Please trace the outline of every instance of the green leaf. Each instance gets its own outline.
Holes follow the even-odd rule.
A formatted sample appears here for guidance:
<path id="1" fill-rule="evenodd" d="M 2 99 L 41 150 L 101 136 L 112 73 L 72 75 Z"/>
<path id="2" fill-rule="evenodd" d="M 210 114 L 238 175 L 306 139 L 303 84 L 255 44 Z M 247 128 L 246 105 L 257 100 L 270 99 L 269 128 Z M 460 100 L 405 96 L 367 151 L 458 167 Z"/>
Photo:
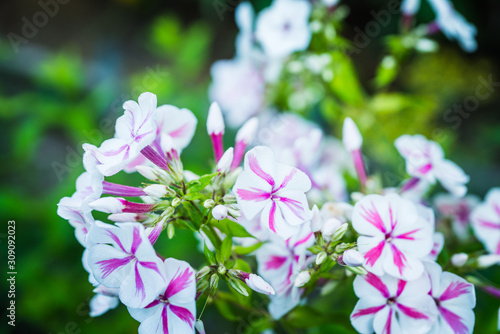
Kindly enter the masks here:
<path id="1" fill-rule="evenodd" d="M 213 252 L 209 250 L 205 242 L 204 245 L 204 254 L 208 263 L 211 265 L 215 265 L 216 264 L 216 260 Z"/>
<path id="2" fill-rule="evenodd" d="M 238 258 L 233 268 L 239 270 L 249 273 L 252 271 L 251 266 L 244 260 L 240 258 Z"/>
<path id="3" fill-rule="evenodd" d="M 256 238 L 247 232 L 245 228 L 241 225 L 235 222 L 228 219 L 223 219 L 225 220 L 217 221 L 212 221 L 212 225 L 220 230 L 225 233 L 228 234 L 232 235 L 234 237 L 245 237 Z"/>
<path id="4" fill-rule="evenodd" d="M 331 64 L 334 75 L 330 83 L 330 87 L 333 93 L 341 100 L 345 103 L 355 106 L 361 106 L 363 103 L 363 91 L 358 79 L 356 72 L 351 60 L 346 55 L 339 51 L 332 52 L 332 60 Z"/>
<path id="5" fill-rule="evenodd" d="M 218 173 L 213 173 L 211 174 L 204 175 L 199 178 L 199 179 L 188 182 L 186 186 L 187 186 L 187 193 L 194 193 L 199 192 L 204 189 L 209 185 L 212 180 Z"/>
<path id="6" fill-rule="evenodd" d="M 221 250 L 222 262 L 224 263 L 231 257 L 232 251 L 232 238 L 230 234 L 228 235 L 227 235 L 223 241 L 221 246 Z"/>
<path id="7" fill-rule="evenodd" d="M 393 56 L 385 56 L 382 60 L 377 70 L 377 73 L 375 79 L 375 83 L 377 88 L 381 88 L 391 83 L 396 77 L 398 73 L 399 67 L 396 60 Z"/>
<path id="8" fill-rule="evenodd" d="M 315 327 L 328 321 L 327 317 L 326 317 L 314 309 L 309 306 L 299 306 L 290 312 L 286 318 L 291 327 L 296 328 L 304 328 Z"/>
<path id="9" fill-rule="evenodd" d="M 255 251 L 262 246 L 263 243 L 262 242 L 258 242 L 253 245 L 245 247 L 241 246 L 236 246 L 235 249 L 235 253 L 239 255 L 246 255 L 251 253 Z"/>

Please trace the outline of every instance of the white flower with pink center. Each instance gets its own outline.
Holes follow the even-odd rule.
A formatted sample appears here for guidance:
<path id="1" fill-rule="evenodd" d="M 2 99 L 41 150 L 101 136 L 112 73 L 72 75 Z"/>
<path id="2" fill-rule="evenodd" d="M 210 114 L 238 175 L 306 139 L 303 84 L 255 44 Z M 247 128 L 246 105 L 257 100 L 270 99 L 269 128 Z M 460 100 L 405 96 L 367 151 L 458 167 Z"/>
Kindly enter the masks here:
<path id="1" fill-rule="evenodd" d="M 440 145 L 433 141 L 428 140 L 422 135 L 404 135 L 395 140 L 395 145 L 399 152 L 406 160 L 406 169 L 409 175 L 415 177 L 402 187 L 404 191 L 415 186 L 421 180 L 434 184 L 438 180 L 442 185 L 446 189 L 454 196 L 461 197 L 465 195 L 467 191 L 465 184 L 469 181 L 469 176 L 465 174 L 463 170 L 452 161 L 444 159 L 444 153 Z"/>
<path id="2" fill-rule="evenodd" d="M 285 57 L 296 51 L 304 50 L 308 47 L 312 34 L 308 26 L 308 22 L 311 9 L 311 4 L 303 0 L 278 0 L 273 2 L 271 6 L 261 11 L 258 17 L 256 25 L 256 38 L 261 44 L 264 50 L 265 54 L 271 58 L 280 58 Z"/>
<path id="3" fill-rule="evenodd" d="M 454 274 L 447 272 L 443 272 L 440 266 L 433 262 L 427 262 L 425 266 L 431 282 L 431 289 L 429 293 L 434 299 L 438 310 L 438 318 L 429 334 L 465 334 L 472 333 L 475 320 L 475 316 L 472 310 L 475 307 L 476 301 L 474 286 L 462 278 Z"/>
<path id="4" fill-rule="evenodd" d="M 421 334 L 428 333 L 434 324 L 437 314 L 436 306 L 432 298 L 428 293 L 430 289 L 430 283 L 426 274 L 413 281 L 405 281 L 386 275 L 380 277 L 368 272 L 366 276 L 357 276 L 353 284 L 355 293 L 360 299 L 350 316 L 352 325 L 359 333 L 368 334 L 396 333 Z"/>
<path id="5" fill-rule="evenodd" d="M 261 246 L 256 252 L 256 256 L 258 264 L 258 273 L 267 282 L 271 285 L 276 294 L 270 297 L 271 301 L 269 309 L 273 318 L 278 319 L 292 309 L 299 303 L 300 297 L 299 289 L 293 285 L 296 277 L 299 273 L 314 257 L 309 256 L 307 248 L 314 244 L 314 235 L 311 230 L 309 224 L 304 224 L 298 232 L 286 241 L 278 237 L 274 236 L 266 243 Z"/>
<path id="6" fill-rule="evenodd" d="M 196 289 L 196 281 L 194 271 L 188 263 L 171 258 L 167 258 L 162 265 L 162 267 L 166 273 L 166 284 L 162 290 L 153 301 L 143 308 L 128 308 L 132 317 L 141 323 L 139 327 L 138 334 L 173 334 L 194 333 L 194 327 L 196 315 L 196 305 L 195 301 Z"/>
<path id="7" fill-rule="evenodd" d="M 484 202 L 477 206 L 471 214 L 471 219 L 475 235 L 485 246 L 488 251 L 493 254 L 500 254 L 500 188 L 492 188 L 487 194 Z"/>
<path id="8" fill-rule="evenodd" d="M 311 183 L 308 177 L 298 169 L 285 165 L 276 161 L 270 148 L 259 146 L 250 151 L 245 155 L 244 170 L 239 176 L 233 189 L 237 197 L 238 203 L 246 218 L 250 220 L 258 214 L 261 213 L 261 224 L 267 226 L 271 231 L 285 239 L 287 239 L 298 231 L 301 225 L 312 218 L 305 193 L 310 189 Z"/>
<path id="9" fill-rule="evenodd" d="M 139 96 L 138 103 L 134 101 L 126 101 L 123 106 L 125 110 L 125 114 L 117 119 L 115 127 L 115 137 L 104 141 L 99 148 L 88 144 L 83 145 L 84 150 L 93 152 L 99 163 L 97 168 L 103 175 L 108 176 L 115 174 L 123 169 L 128 163 L 136 158 L 140 154 L 142 150 L 148 146 L 154 141 L 156 133 L 156 124 L 154 121 L 154 113 L 156 109 L 157 101 L 156 96 L 151 93 L 144 93 Z"/>
<path id="10" fill-rule="evenodd" d="M 165 286 L 165 271 L 162 262 L 155 252 L 145 233 L 143 225 L 138 223 L 122 223 L 115 225 L 96 223 L 91 227 L 87 240 L 89 251 L 87 261 L 95 280 L 106 287 L 119 289 L 119 297 L 122 303 L 128 306 L 137 308 L 144 307 L 154 300 Z"/>
<path id="11" fill-rule="evenodd" d="M 361 235 L 357 241 L 359 251 L 364 254 L 366 261 L 366 269 L 380 276 L 386 273 L 395 277 L 407 280 L 417 279 L 425 271 L 421 260 L 431 252 L 433 245 L 433 226 L 420 215 L 415 205 L 411 202 L 393 194 L 384 196 L 376 195 L 367 195 L 355 205 L 352 220 L 352 224 L 355 230 Z"/>
<path id="12" fill-rule="evenodd" d="M 441 217 L 451 219 L 452 228 L 456 235 L 462 240 L 467 239 L 470 235 L 470 216 L 473 210 L 480 202 L 479 198 L 473 195 L 468 195 L 462 198 L 457 198 L 447 194 L 439 194 L 434 199 L 434 206 Z"/>

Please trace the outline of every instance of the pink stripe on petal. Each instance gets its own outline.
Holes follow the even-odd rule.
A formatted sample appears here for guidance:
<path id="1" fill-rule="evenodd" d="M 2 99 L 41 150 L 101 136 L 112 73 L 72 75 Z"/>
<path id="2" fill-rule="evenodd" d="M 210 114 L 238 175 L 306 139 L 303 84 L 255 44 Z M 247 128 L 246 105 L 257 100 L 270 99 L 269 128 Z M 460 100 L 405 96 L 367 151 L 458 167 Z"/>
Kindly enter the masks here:
<path id="1" fill-rule="evenodd" d="M 182 124 L 179 128 L 168 133 L 171 137 L 179 137 L 183 135 L 184 135 L 188 128 L 188 123 Z"/>
<path id="2" fill-rule="evenodd" d="M 367 282 L 380 292 L 384 298 L 388 298 L 391 296 L 387 287 L 379 277 L 372 273 L 368 273 L 364 278 Z"/>
<path id="3" fill-rule="evenodd" d="M 135 254 L 142 241 L 141 237 L 140 236 L 140 231 L 138 227 L 134 227 L 133 233 L 133 237 L 131 249 L 131 253 L 134 254 Z"/>
<path id="4" fill-rule="evenodd" d="M 178 317 L 183 321 L 185 322 L 192 328 L 195 319 L 193 315 L 188 309 L 178 306 L 170 304 L 169 306 L 171 311 Z"/>
<path id="5" fill-rule="evenodd" d="M 313 234 L 311 231 L 307 236 L 302 239 L 301 239 L 295 243 L 294 247 L 296 247 L 306 242 L 310 239 Z"/>
<path id="6" fill-rule="evenodd" d="M 393 237 L 395 238 L 409 240 L 415 240 L 415 237 L 411 235 L 413 234 L 419 231 L 420 231 L 420 229 L 416 229 L 396 236 Z"/>
<path id="7" fill-rule="evenodd" d="M 441 301 L 445 301 L 447 300 L 456 298 L 464 294 L 469 293 L 469 284 L 462 282 L 452 282 L 446 289 L 440 297 L 439 300 Z"/>
<path id="8" fill-rule="evenodd" d="M 301 219 L 304 219 L 300 213 L 304 211 L 299 201 L 283 197 L 276 197 L 280 202 L 285 204 L 290 210 L 296 216 Z"/>
<path id="9" fill-rule="evenodd" d="M 125 249 L 117 235 L 116 235 L 112 232 L 109 230 L 106 231 L 108 235 L 120 248 L 123 252 L 128 253 Z"/>
<path id="10" fill-rule="evenodd" d="M 392 321 L 392 317 L 393 309 L 391 308 L 389 312 L 387 321 L 384 327 L 383 332 L 384 333 L 391 334 Z"/>
<path id="11" fill-rule="evenodd" d="M 500 229 L 500 223 L 489 222 L 481 219 L 478 219 L 479 224 L 484 227 L 489 228 L 496 229 Z"/>
<path id="12" fill-rule="evenodd" d="M 428 319 L 428 316 L 423 313 L 422 313 L 415 309 L 404 305 L 402 304 L 396 303 L 397 306 L 401 312 L 405 314 L 405 315 L 414 319 Z"/>
<path id="13" fill-rule="evenodd" d="M 370 223 L 378 229 L 383 233 L 386 233 L 386 230 L 384 224 L 380 215 L 372 202 L 372 209 L 368 209 L 361 205 L 361 209 L 364 211 L 360 214 L 364 219 Z"/>
<path id="14" fill-rule="evenodd" d="M 180 275 L 179 272 L 179 268 L 176 273 L 176 274 L 172 280 L 169 284 L 165 292 L 165 297 L 169 298 L 174 295 L 187 288 L 188 285 L 192 283 L 191 277 L 192 273 L 189 268 L 186 268 Z"/>
<path id="15" fill-rule="evenodd" d="M 272 176 L 269 174 L 263 171 L 259 164 L 257 159 L 254 155 L 250 154 L 248 156 L 250 169 L 258 176 L 264 180 L 270 185 L 273 187 L 275 186 L 275 182 Z"/>
<path id="16" fill-rule="evenodd" d="M 465 334 L 469 333 L 467 326 L 464 324 L 461 317 L 449 310 L 443 307 L 439 307 L 439 311 L 442 317 L 452 329 L 455 334 Z"/>
<path id="17" fill-rule="evenodd" d="M 395 227 L 397 223 L 394 219 L 393 214 L 392 208 L 389 204 L 389 211 L 391 227 L 391 231 L 394 230 L 394 226 Z"/>
<path id="18" fill-rule="evenodd" d="M 96 263 L 100 268 L 103 272 L 102 279 L 104 279 L 109 276 L 112 272 L 128 264 L 133 258 L 132 256 L 128 256 L 128 257 L 120 259 L 114 258 L 116 259 L 111 259 L 99 261 Z"/>
<path id="19" fill-rule="evenodd" d="M 152 270 L 159 274 L 158 275 L 162 276 L 162 275 L 159 270 L 156 263 L 154 262 L 139 262 L 139 264 L 145 268 Z"/>
<path id="20" fill-rule="evenodd" d="M 151 308 L 159 304 L 160 302 L 159 300 L 155 300 L 149 304 L 144 308 L 148 309 L 146 308 Z"/>
<path id="21" fill-rule="evenodd" d="M 146 295 L 145 291 L 145 287 L 142 279 L 139 272 L 138 268 L 138 264 L 136 262 L 135 269 L 135 277 L 136 293 L 136 297 L 139 293 L 141 301 L 145 299 Z"/>
<path id="22" fill-rule="evenodd" d="M 380 305 L 382 306 L 377 306 L 359 310 L 350 317 L 355 318 L 362 316 L 374 314 L 385 308 L 386 305 Z"/>
<path id="23" fill-rule="evenodd" d="M 243 189 L 239 189 L 236 191 L 242 200 L 253 201 L 257 201 L 255 202 L 267 200 L 271 197 L 271 194 L 262 190 L 255 188 L 250 188 L 254 190 L 254 191 Z"/>
<path id="24" fill-rule="evenodd" d="M 224 135 L 221 133 L 219 134 L 212 134 L 210 135 L 212 142 L 214 152 L 214 156 L 217 163 L 218 162 L 222 156 L 224 152 L 222 137 Z"/>
<path id="25" fill-rule="evenodd" d="M 274 255 L 272 256 L 271 256 L 270 260 L 265 263 L 265 269 L 268 270 L 273 269 L 277 269 L 281 267 L 287 260 L 287 257 L 285 256 L 278 256 Z"/>
<path id="26" fill-rule="evenodd" d="M 281 184 L 278 189 L 277 189 L 272 192 L 275 192 L 286 187 L 287 185 L 293 177 L 297 171 L 296 169 L 292 169 L 292 171 L 286 176 Z"/>
<path id="27" fill-rule="evenodd" d="M 406 259 L 403 253 L 393 244 L 391 244 L 391 248 L 393 253 L 393 257 L 394 263 L 398 268 L 400 274 L 402 275 L 404 269 L 406 265 L 405 266 Z"/>
<path id="28" fill-rule="evenodd" d="M 162 316 L 162 321 L 163 333 L 165 334 L 169 334 L 168 325 L 168 317 L 167 306 L 164 306 L 163 310 L 162 311 L 161 318 Z"/>
<path id="29" fill-rule="evenodd" d="M 396 297 L 399 297 L 403 291 L 405 287 L 407 282 L 403 280 L 399 280 L 398 283 Z"/>
<path id="30" fill-rule="evenodd" d="M 500 205 L 496 204 L 494 204 L 493 207 L 498 216 L 500 217 Z"/>
<path id="31" fill-rule="evenodd" d="M 432 168 L 432 164 L 430 163 L 429 163 L 425 165 L 419 168 L 418 167 L 418 172 L 423 173 L 421 174 L 425 174 L 429 172 Z"/>
<path id="32" fill-rule="evenodd" d="M 273 200 L 272 205 L 272 206 L 270 210 L 269 219 L 269 228 L 275 233 L 277 233 L 275 227 L 275 220 L 276 208 L 276 204 Z"/>
<path id="33" fill-rule="evenodd" d="M 383 251 L 385 244 L 385 240 L 383 240 L 376 246 L 367 252 L 364 256 L 367 260 L 367 264 L 371 266 L 373 266 L 375 263 L 380 257 Z"/>

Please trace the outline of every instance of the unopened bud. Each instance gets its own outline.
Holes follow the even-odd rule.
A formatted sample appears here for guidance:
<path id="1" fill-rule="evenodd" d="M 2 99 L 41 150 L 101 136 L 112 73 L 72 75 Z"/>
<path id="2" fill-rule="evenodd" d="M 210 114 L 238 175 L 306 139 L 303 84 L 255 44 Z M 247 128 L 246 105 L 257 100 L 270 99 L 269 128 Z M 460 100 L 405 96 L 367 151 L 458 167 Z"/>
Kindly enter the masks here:
<path id="1" fill-rule="evenodd" d="M 217 270 L 218 270 L 219 275 L 225 275 L 226 271 L 226 268 L 222 265 L 220 265 Z"/>
<path id="2" fill-rule="evenodd" d="M 311 229 L 313 232 L 317 232 L 321 230 L 323 226 L 323 219 L 320 214 L 320 212 L 317 206 L 315 204 L 312 209 L 312 213 L 313 215 L 311 221 Z"/>
<path id="3" fill-rule="evenodd" d="M 332 236 L 331 239 L 332 242 L 335 242 L 343 238 L 348 228 L 348 224 L 346 223 L 344 223 L 338 228 Z"/>
<path id="4" fill-rule="evenodd" d="M 224 203 L 229 204 L 231 204 L 236 203 L 236 199 L 235 195 L 231 194 L 225 194 L 223 198 Z"/>
<path id="5" fill-rule="evenodd" d="M 231 277 L 229 277 L 228 281 L 231 287 L 239 293 L 245 296 L 247 296 L 249 295 L 244 285 L 241 281 Z"/>
<path id="6" fill-rule="evenodd" d="M 213 292 L 214 291 L 217 289 L 219 281 L 219 275 L 215 273 L 212 275 L 210 279 L 210 288 Z"/>
<path id="7" fill-rule="evenodd" d="M 228 213 L 228 212 L 227 208 L 223 205 L 216 205 L 212 210 L 212 214 L 215 220 L 222 220 L 226 218 Z"/>
<path id="8" fill-rule="evenodd" d="M 172 239 L 174 237 L 175 233 L 175 228 L 173 224 L 171 222 L 169 225 L 168 223 L 167 230 L 167 235 L 169 239 Z"/>
<path id="9" fill-rule="evenodd" d="M 146 194 L 153 197 L 157 198 L 161 198 L 166 196 L 165 195 L 167 194 L 167 188 L 165 185 L 157 184 L 153 184 L 155 185 L 150 185 L 146 187 L 143 189 Z"/>
<path id="10" fill-rule="evenodd" d="M 493 265 L 498 264 L 500 263 L 500 255 L 496 254 L 489 254 L 487 255 L 483 255 L 478 257 L 478 266 L 481 268 L 487 268 Z"/>
<path id="11" fill-rule="evenodd" d="M 451 258 L 451 263 L 456 267 L 462 267 L 467 261 L 469 257 L 466 253 L 456 253 L 458 254 L 454 254 Z"/>
<path id="12" fill-rule="evenodd" d="M 171 206 L 175 208 L 181 204 L 182 200 L 179 198 L 177 197 L 173 199 L 171 203 Z"/>
<path id="13" fill-rule="evenodd" d="M 336 246 L 335 251 L 338 253 L 342 253 L 351 247 L 349 244 L 345 243 L 341 243 Z"/>
<path id="14" fill-rule="evenodd" d="M 368 272 L 367 271 L 364 267 L 358 266 L 360 267 L 351 267 L 347 266 L 346 269 L 347 269 L 351 272 L 358 275 L 367 275 Z"/>
<path id="15" fill-rule="evenodd" d="M 327 257 L 327 253 L 323 251 L 323 252 L 318 253 L 315 260 L 315 264 L 318 265 L 322 264 L 325 260 Z"/>
<path id="16" fill-rule="evenodd" d="M 199 320 L 196 320 L 195 324 L 195 328 L 198 332 L 200 334 L 206 334 L 206 332 L 204 328 L 204 325 L 201 319 L 197 319 Z"/>
<path id="17" fill-rule="evenodd" d="M 213 207 L 215 205 L 215 201 L 212 199 L 208 199 L 203 203 L 205 204 L 203 204 L 205 208 L 209 209 Z"/>
<path id="18" fill-rule="evenodd" d="M 197 280 L 199 280 L 206 276 L 211 272 L 211 268 L 207 266 L 205 266 L 201 269 L 200 269 L 196 275 Z"/>
<path id="19" fill-rule="evenodd" d="M 294 282 L 294 286 L 297 287 L 301 287 L 308 283 L 311 277 L 311 275 L 309 271 L 301 271 L 297 276 Z"/>
<path id="20" fill-rule="evenodd" d="M 330 218 L 325 221 L 323 226 L 321 230 L 323 237 L 329 237 L 331 236 L 341 227 L 342 223 L 341 221 L 335 218 Z"/>
<path id="21" fill-rule="evenodd" d="M 363 265 L 365 260 L 363 255 L 358 251 L 353 249 L 347 249 L 343 254 L 342 259 L 344 263 L 348 266 L 353 267 L 358 267 Z"/>

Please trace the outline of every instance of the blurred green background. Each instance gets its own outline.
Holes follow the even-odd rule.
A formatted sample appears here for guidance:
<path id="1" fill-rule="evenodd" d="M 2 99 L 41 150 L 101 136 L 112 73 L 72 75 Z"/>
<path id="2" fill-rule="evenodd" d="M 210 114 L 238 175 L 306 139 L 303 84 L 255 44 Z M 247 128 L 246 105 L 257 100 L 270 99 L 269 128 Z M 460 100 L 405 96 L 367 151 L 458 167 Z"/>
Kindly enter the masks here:
<path id="1" fill-rule="evenodd" d="M 197 134 L 182 156 L 186 169 L 201 173 L 207 172 L 212 153 L 206 138 L 204 123 L 208 106 L 209 68 L 215 60 L 232 58 L 237 30 L 233 19 L 236 1 L 211 0 L 155 1 L 132 0 L 70 1 L 60 5 L 47 22 L 14 47 L 8 38 L 10 32 L 21 36 L 26 19 L 30 21 L 43 9 L 38 1 L 3 1 L 0 5 L 0 173 L 1 177 L 0 194 L 2 221 L 15 220 L 17 268 L 16 295 L 17 319 L 15 328 L 6 325 L 5 310 L 9 299 L 2 293 L 0 333 L 137 333 L 138 323 L 131 318 L 123 305 L 98 318 L 88 317 L 88 302 L 93 295 L 80 259 L 83 250 L 74 237 L 73 228 L 56 214 L 56 205 L 61 197 L 72 195 L 76 178 L 83 170 L 81 143 L 98 144 L 113 135 L 115 119 L 122 114 L 121 104 L 147 90 L 157 94 L 159 104 L 170 104 L 191 109 L 199 119 Z M 410 113 L 399 107 L 393 113 L 389 106 L 403 103 L 395 96 L 383 103 L 381 120 L 390 119 L 390 126 L 382 132 L 375 121 L 362 126 L 368 147 L 374 147 L 369 156 L 381 152 L 384 148 L 371 143 L 375 138 L 389 144 L 402 133 L 423 133 L 440 142 L 449 152 L 448 156 L 459 164 L 471 177 L 470 192 L 483 196 L 490 187 L 500 186 L 500 81 L 499 61 L 500 55 L 500 2 L 455 0 L 454 4 L 461 13 L 478 27 L 478 51 L 467 55 L 454 43 L 439 35 L 435 37 L 442 47 L 437 53 L 410 58 L 389 90 L 421 96 L 412 102 L 420 108 Z M 383 56 L 383 39 L 379 38 L 353 58 L 363 88 L 370 94 L 377 66 Z M 466 117 L 450 123 L 444 113 L 456 103 L 463 103 L 489 75 L 498 83 L 490 96 Z M 384 8 L 386 2 L 381 0 L 342 1 L 352 9 L 346 20 L 345 38 L 353 38 L 353 27 L 362 27 L 372 19 L 370 11 Z M 195 267 L 202 263 L 196 240 L 187 231 L 179 231 L 167 255 L 188 261 Z M 204 319 L 208 333 L 235 333 L 239 323 L 230 324 L 219 316 L 215 305 L 205 311 Z M 327 112 L 322 126 L 329 132 L 338 136 L 342 115 Z M 489 331 L 496 327 L 496 317 L 477 311 L 478 321 Z M 349 329 L 347 316 L 355 305 L 353 300 L 341 310 L 333 310 Z M 6 224 L 0 231 L 1 263 L 6 263 Z M 479 293 L 479 303 L 495 305 L 487 310 L 497 309 L 500 301 Z M 133 186 L 140 180 L 126 175 L 117 175 L 113 180 Z M 430 22 L 434 14 L 425 5 L 418 17 L 422 22 Z M 380 167 L 397 169 L 388 162 L 398 161 L 394 151 L 391 159 L 376 162 Z M 380 36 L 394 33 L 397 27 L 391 23 Z M 267 6 L 270 1 L 254 1 L 256 9 Z M 225 138 L 230 143 L 233 132 Z M 328 331 L 324 326 L 317 333 Z M 7 287 L 2 279 L 2 291 Z"/>

